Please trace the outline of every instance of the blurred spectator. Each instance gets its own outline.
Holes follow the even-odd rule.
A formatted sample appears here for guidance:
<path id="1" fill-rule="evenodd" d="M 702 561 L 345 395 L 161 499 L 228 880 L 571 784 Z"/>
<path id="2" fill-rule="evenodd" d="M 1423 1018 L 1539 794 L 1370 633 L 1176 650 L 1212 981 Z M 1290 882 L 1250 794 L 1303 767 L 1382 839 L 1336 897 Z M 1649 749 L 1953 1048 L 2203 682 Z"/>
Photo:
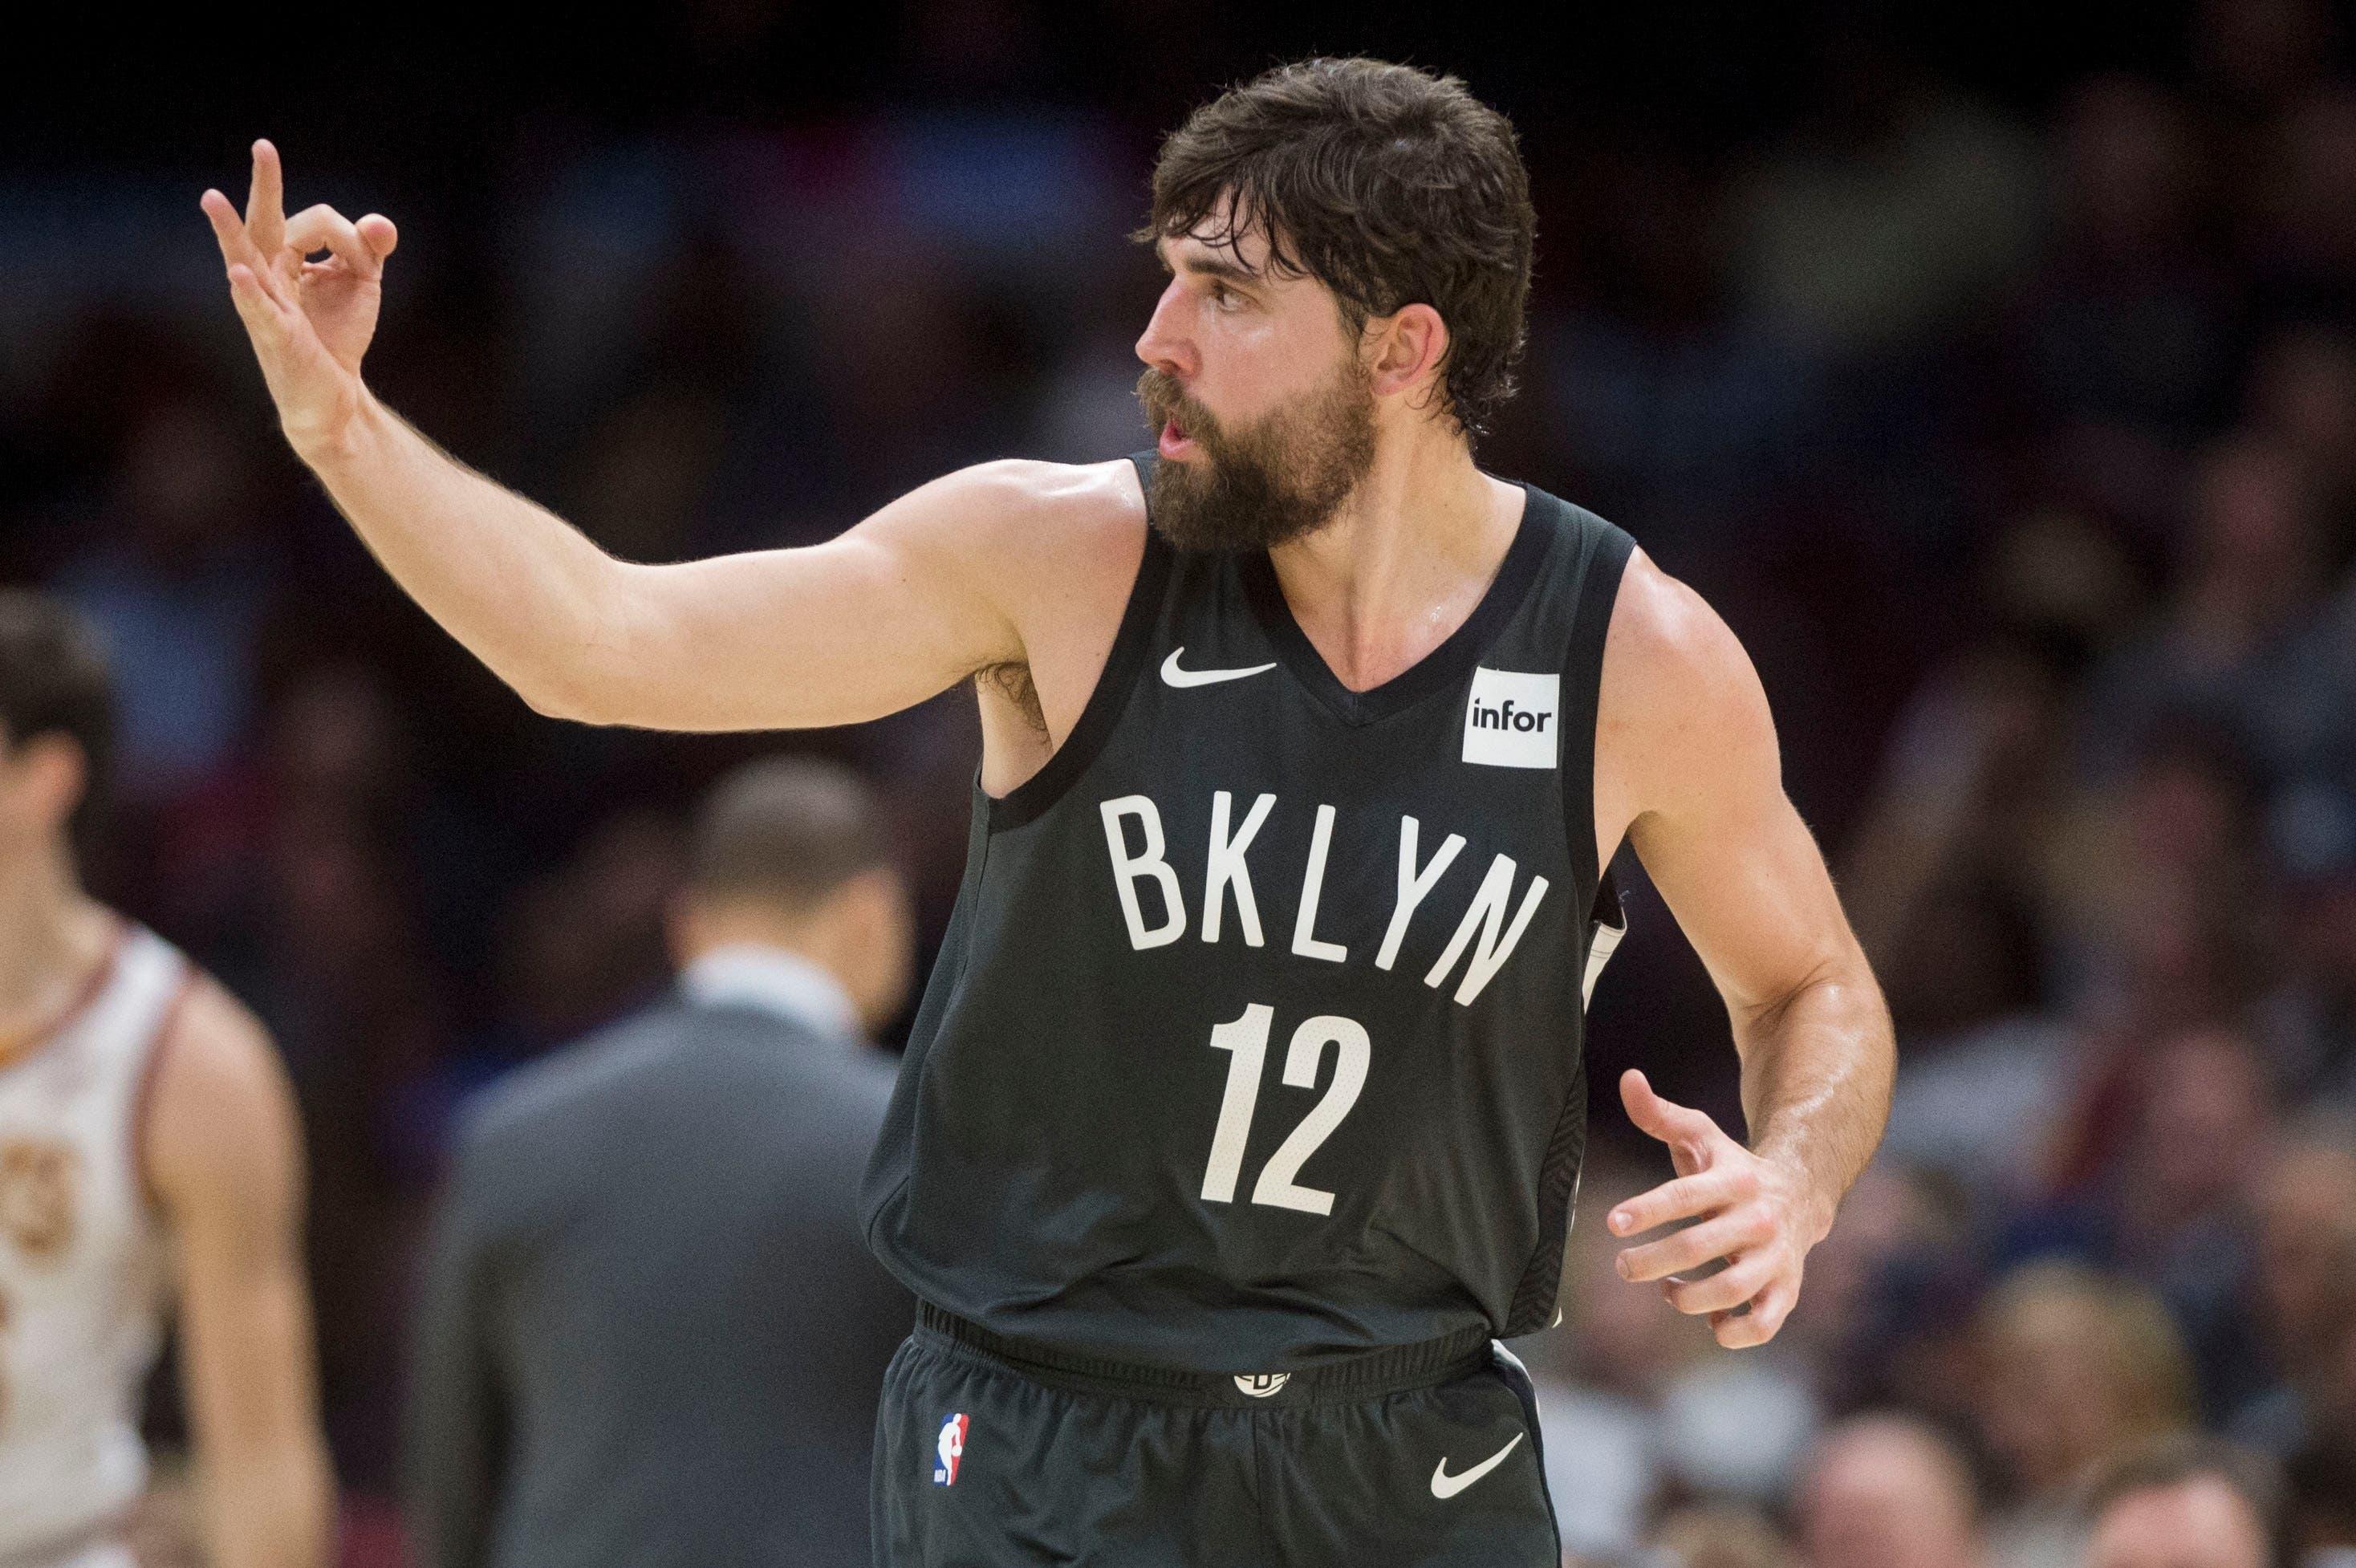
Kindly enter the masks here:
<path id="1" fill-rule="evenodd" d="M 1722 1505 L 1688 1508 L 1668 1515 L 1655 1530 L 1649 1541 L 1653 1551 L 1648 1568 L 1803 1568 L 1802 1561 L 1769 1520 L 1753 1510 Z"/>
<path id="2" fill-rule="evenodd" d="M 2316 485 L 2291 447 L 2280 440 L 2245 432 L 2210 447 L 2192 476 L 2189 525 L 2179 547 L 2179 580 L 2151 628 L 2094 671 L 2086 695 L 2081 757 L 2089 777 L 2099 783 L 2116 779 L 2166 726 L 2190 720 L 2208 724 L 2251 747 L 2266 767 L 2279 767 L 2277 736 L 2244 729 L 2252 715 L 2265 714 L 2271 689 L 2289 681 L 2292 693 L 2308 690 L 2285 664 L 2305 619 L 2319 602 L 2329 556 Z"/>
<path id="3" fill-rule="evenodd" d="M 2086 1508 L 2092 1535 L 2087 1568 L 2292 1568 L 2282 1480 L 2271 1463 L 2211 1439 L 2180 1436 L 2129 1450 L 2092 1486 Z"/>
<path id="4" fill-rule="evenodd" d="M 2080 1191 L 2017 1219 L 2005 1237 L 2004 1253 L 2012 1259 L 2059 1251 L 2123 1273 L 2159 1293 L 2192 1356 L 2203 1412 L 2217 1419 L 2254 1391 L 2259 1378 L 2258 1353 L 2238 1300 L 2250 1271 L 2245 1204 L 2249 1184 L 2266 1151 L 2272 1130 L 2271 1092 L 2263 1061 L 2249 1039 L 2227 1030 L 2202 1029 L 2185 1033 L 2117 1067 L 2128 1088 L 2128 1131 L 2117 1157 Z"/>
<path id="5" fill-rule="evenodd" d="M 1984 1218 L 2032 1197 L 2033 1167 L 2020 1159 L 2021 1150 L 2041 1147 L 2068 1093 L 2073 1066 L 2072 1032 L 2042 1009 L 2040 955 L 2029 913 L 1995 887 L 1957 886 L 1933 891 L 1918 901 L 1882 972 L 1904 1048 L 1884 1146 L 1886 1155 L 1947 1176 L 1972 1195 Z"/>
<path id="6" fill-rule="evenodd" d="M 2286 1470 L 2293 1491 L 2297 1538 L 2304 1548 L 2300 1568 L 2356 1568 L 2356 1434 L 2332 1434 L 2309 1442 L 2290 1462 Z"/>
<path id="7" fill-rule="evenodd" d="M 2004 1488 L 1986 1528 L 1989 1568 L 2077 1568 L 2084 1546 L 2076 1494 L 2104 1460 L 2127 1445 L 2187 1429 L 2195 1414 L 2191 1368 L 2165 1307 L 2150 1293 L 2073 1264 L 2049 1262 L 2024 1267 L 1997 1284 L 1982 1312 L 1979 1434 L 1999 1469 Z"/>
<path id="8" fill-rule="evenodd" d="M 1981 1259 L 1967 1200 L 1950 1182 L 1888 1157 L 1879 1157 L 1860 1176 L 1842 1206 L 1841 1222 L 1807 1260 L 1806 1313 L 1795 1313 L 1782 1337 L 1804 1354 L 1823 1402 L 1835 1411 L 1898 1404 L 1960 1421 L 1967 1416 L 1978 1379 L 1970 1339 Z"/>
<path id="9" fill-rule="evenodd" d="M 2284 790 L 2268 813 L 2269 840 L 2282 888 L 2284 931 L 2276 988 L 2266 1000 L 2263 1014 L 2277 1047 L 2279 1085 L 2295 1101 L 2317 1101 L 2356 1111 L 2356 794 L 2317 782 Z"/>
<path id="10" fill-rule="evenodd" d="M 1967 1459 L 1950 1440 L 1921 1420 L 1888 1412 L 1851 1418 L 1821 1438 L 1804 1471 L 1796 1497 L 1800 1544 L 1808 1568 L 1977 1568 L 1981 1562 L 1976 1485 Z"/>
<path id="11" fill-rule="evenodd" d="M 192 398 L 155 406 L 130 430 L 107 505 L 112 517 L 59 573 L 55 586 L 99 626 L 109 641 L 121 691 L 124 779 L 134 802 L 166 800 L 222 762 L 249 723 L 254 693 L 256 646 L 277 573 L 265 542 L 255 536 L 262 490 L 246 435 L 230 421 L 220 400 Z"/>
<path id="12" fill-rule="evenodd" d="M 2195 68 L 2221 113 L 2261 121 L 2313 89 L 2329 69 L 2338 30 L 2337 19 L 2324 0 L 2201 0 L 2194 14 L 2190 39 Z"/>
<path id="13" fill-rule="evenodd" d="M 2329 527 L 2329 555 L 2334 567 L 2347 565 L 2350 547 L 2356 540 L 2356 341 L 2345 328 L 2325 318 L 2287 327 L 2261 348 L 2255 360 L 2247 398 L 2252 424 L 2285 444 L 2319 482 Z"/>
<path id="14" fill-rule="evenodd" d="M 1844 353 L 1886 351 L 1987 300 L 2030 245 L 2036 216 L 2034 154 L 2016 128 L 1918 69 L 1871 20 L 1853 14 L 1819 41 L 1824 54 L 1803 131 L 1770 154 L 1751 177 L 1741 200 L 1746 230 L 1743 265 L 1750 292 L 1770 317 Z"/>
<path id="15" fill-rule="evenodd" d="M 1538 392 L 1596 510 L 1647 518 L 1650 549 L 1671 557 L 1723 542 L 1734 519 L 1759 512 L 1790 474 L 1799 439 L 1815 417 L 1821 363 L 1804 346 L 1737 297 L 1721 193 L 1712 173 L 1662 145 L 1605 148 L 1584 167 L 1580 209 L 1592 216 L 1565 241 L 1580 249 L 1583 297 L 1535 323 L 1554 374 Z"/>
<path id="16" fill-rule="evenodd" d="M 2235 1412 L 2229 1431 L 2239 1442 L 2285 1458 L 2312 1435 L 2313 1408 L 2340 1372 L 2335 1360 L 2356 1319 L 2356 1122 L 2343 1115 L 2312 1122 L 2296 1130 L 2276 1149 L 2256 1179 L 2252 1204 L 2256 1222 L 2255 1269 L 2251 1295 L 2276 1381 Z"/>
<path id="17" fill-rule="evenodd" d="M 2269 145 L 2263 157 L 2249 243 L 2265 304 L 2277 316 L 2306 316 L 2324 312 L 2345 313 L 2356 306 L 2356 86 L 2343 81 L 2318 89 L 2265 128 Z"/>
<path id="18" fill-rule="evenodd" d="M 2206 242 L 2201 219 L 2211 175 L 2182 98 L 2148 78 L 2115 73 L 2087 81 L 2069 94 L 2057 134 L 2056 211 L 2051 245 L 2009 327 L 2021 380 L 2016 392 L 2035 411 L 2055 465 L 2087 493 L 2108 499 L 2132 518 L 2150 516 L 2179 466 L 2172 453 L 2214 417 L 2232 375 L 2240 304 L 2234 280 Z"/>

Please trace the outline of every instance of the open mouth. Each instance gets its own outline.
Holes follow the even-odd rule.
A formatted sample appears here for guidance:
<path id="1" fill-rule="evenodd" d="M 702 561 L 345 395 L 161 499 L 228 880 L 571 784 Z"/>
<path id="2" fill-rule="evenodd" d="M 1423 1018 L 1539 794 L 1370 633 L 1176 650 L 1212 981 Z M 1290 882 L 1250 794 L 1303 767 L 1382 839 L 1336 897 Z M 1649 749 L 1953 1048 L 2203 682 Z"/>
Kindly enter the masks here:
<path id="1" fill-rule="evenodd" d="M 1195 450 L 1197 444 L 1188 436 L 1177 420 L 1173 418 L 1164 423 L 1157 447 L 1163 457 L 1180 457 Z"/>

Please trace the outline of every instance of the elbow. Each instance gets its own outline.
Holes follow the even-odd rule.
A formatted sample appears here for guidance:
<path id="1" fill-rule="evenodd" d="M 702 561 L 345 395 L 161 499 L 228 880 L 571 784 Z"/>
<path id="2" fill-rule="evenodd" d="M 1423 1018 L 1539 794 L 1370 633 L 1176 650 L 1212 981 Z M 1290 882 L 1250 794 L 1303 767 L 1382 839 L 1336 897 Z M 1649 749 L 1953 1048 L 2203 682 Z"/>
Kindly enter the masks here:
<path id="1" fill-rule="evenodd" d="M 587 724 L 598 723 L 578 699 L 578 693 L 554 685 L 541 685 L 519 681 L 510 682 L 511 687 L 535 714 L 551 719 Z"/>
<path id="2" fill-rule="evenodd" d="M 545 718 L 605 727 L 626 722 L 618 703 L 623 694 L 619 682 L 607 679 L 594 670 L 583 668 L 509 678 L 508 683 L 532 712 Z"/>
<path id="3" fill-rule="evenodd" d="M 648 723 L 647 699 L 653 694 L 637 676 L 660 662 L 654 656 L 663 650 L 647 635 L 662 625 L 649 618 L 631 566 L 602 558 L 606 572 L 576 596 L 574 612 L 562 636 L 539 643 L 530 665 L 509 682 L 533 712 L 547 718 L 601 727 L 626 726 L 660 727 Z"/>

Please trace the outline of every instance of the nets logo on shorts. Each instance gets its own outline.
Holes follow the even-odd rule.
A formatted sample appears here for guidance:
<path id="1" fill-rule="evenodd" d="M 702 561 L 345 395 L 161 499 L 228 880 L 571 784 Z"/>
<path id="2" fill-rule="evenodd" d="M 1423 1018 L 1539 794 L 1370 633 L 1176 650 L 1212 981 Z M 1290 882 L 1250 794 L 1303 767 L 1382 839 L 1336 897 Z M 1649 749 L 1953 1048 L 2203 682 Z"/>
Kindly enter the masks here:
<path id="1" fill-rule="evenodd" d="M 953 1485 L 957 1479 L 969 1426 L 968 1415 L 961 1412 L 948 1415 L 944 1421 L 937 1437 L 937 1448 L 939 1461 L 933 1471 L 933 1479 L 936 1485 Z"/>

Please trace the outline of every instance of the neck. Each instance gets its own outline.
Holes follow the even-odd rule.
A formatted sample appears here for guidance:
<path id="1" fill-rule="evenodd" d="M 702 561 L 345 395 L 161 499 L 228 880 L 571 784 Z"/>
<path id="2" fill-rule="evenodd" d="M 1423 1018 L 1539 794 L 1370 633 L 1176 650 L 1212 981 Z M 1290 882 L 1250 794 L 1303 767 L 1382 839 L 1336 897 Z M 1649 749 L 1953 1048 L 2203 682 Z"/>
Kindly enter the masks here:
<path id="1" fill-rule="evenodd" d="M 0 1044 L 39 1025 L 57 1012 L 85 981 L 92 965 L 103 961 L 113 932 L 110 913 L 80 889 L 62 846 L 46 845 L 0 873 Z"/>
<path id="2" fill-rule="evenodd" d="M 1419 661 L 1468 618 L 1494 578 L 1516 532 L 1524 499 L 1520 488 L 1482 473 L 1464 442 L 1414 414 L 1419 428 L 1400 440 L 1379 443 L 1374 466 L 1328 525 L 1269 551 L 1269 559 L 1297 622 L 1344 684 L 1357 691 L 1378 685 Z"/>
<path id="3" fill-rule="evenodd" d="M 698 910 L 689 933 L 675 950 L 681 968 L 712 952 L 726 947 L 751 946 L 781 952 L 814 964 L 848 989 L 840 938 L 821 921 L 793 919 L 762 908 L 748 906 Z"/>

